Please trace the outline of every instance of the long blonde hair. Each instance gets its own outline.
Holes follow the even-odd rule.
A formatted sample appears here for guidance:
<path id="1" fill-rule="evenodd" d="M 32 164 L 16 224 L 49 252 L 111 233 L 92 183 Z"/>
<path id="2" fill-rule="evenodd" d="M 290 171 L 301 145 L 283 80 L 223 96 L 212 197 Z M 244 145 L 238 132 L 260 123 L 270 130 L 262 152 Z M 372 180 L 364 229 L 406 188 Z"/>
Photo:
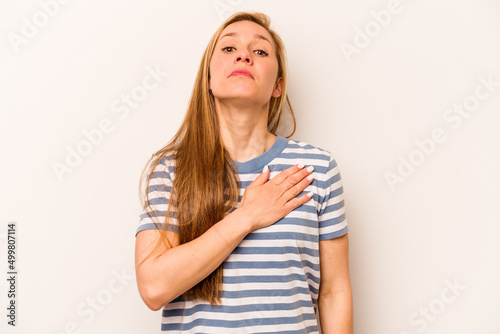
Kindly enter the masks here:
<path id="1" fill-rule="evenodd" d="M 240 21 L 252 21 L 264 27 L 272 37 L 275 43 L 278 65 L 278 78 L 282 77 L 282 89 L 280 97 L 271 97 L 268 116 L 268 132 L 276 134 L 287 110 L 292 118 L 293 130 L 287 137 L 291 137 L 295 131 L 296 125 L 295 118 L 287 94 L 287 76 L 285 48 L 281 39 L 270 27 L 270 20 L 267 15 L 255 12 L 239 12 L 227 19 L 218 29 L 210 40 L 201 61 L 186 114 L 183 122 L 175 136 L 161 149 L 152 156 L 142 173 L 139 189 L 141 200 L 146 211 L 155 223 L 162 236 L 154 249 L 141 263 L 150 257 L 158 248 L 161 242 L 168 242 L 164 232 L 170 229 L 167 221 L 171 215 L 172 205 L 175 205 L 175 217 L 178 221 L 180 244 L 187 243 L 201 235 L 237 206 L 239 193 L 239 181 L 236 169 L 231 158 L 222 141 L 215 106 L 214 97 L 209 89 L 209 66 L 215 46 L 222 32 L 228 25 Z M 154 170 L 167 155 L 171 155 L 175 161 L 175 177 L 171 190 L 171 195 L 163 228 L 151 207 L 148 189 Z M 187 298 L 206 300 L 213 305 L 220 303 L 223 268 L 222 263 L 215 271 L 182 295 Z M 145 189 L 143 187 L 145 174 L 147 178 Z"/>

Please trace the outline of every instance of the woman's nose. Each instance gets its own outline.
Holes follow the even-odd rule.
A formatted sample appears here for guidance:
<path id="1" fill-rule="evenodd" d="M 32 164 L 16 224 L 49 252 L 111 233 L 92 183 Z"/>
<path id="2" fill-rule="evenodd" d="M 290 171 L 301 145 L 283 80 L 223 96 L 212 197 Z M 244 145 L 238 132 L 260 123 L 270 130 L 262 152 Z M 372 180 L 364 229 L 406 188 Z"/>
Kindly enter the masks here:
<path id="1" fill-rule="evenodd" d="M 248 51 L 244 50 L 241 50 L 243 51 L 239 51 L 236 55 L 235 60 L 236 63 L 243 62 L 249 64 L 253 63 L 252 62 L 252 60 L 250 56 Z"/>

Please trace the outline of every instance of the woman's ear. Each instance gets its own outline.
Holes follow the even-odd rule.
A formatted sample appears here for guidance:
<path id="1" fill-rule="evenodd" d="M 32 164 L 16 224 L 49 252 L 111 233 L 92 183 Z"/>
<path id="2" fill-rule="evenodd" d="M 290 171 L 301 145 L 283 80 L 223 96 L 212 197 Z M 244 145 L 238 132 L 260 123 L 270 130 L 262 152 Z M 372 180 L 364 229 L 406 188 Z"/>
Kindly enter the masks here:
<path id="1" fill-rule="evenodd" d="M 281 76 L 280 78 L 278 78 L 277 82 L 274 88 L 271 96 L 276 98 L 280 96 L 282 91 L 282 82 L 283 80 Z"/>

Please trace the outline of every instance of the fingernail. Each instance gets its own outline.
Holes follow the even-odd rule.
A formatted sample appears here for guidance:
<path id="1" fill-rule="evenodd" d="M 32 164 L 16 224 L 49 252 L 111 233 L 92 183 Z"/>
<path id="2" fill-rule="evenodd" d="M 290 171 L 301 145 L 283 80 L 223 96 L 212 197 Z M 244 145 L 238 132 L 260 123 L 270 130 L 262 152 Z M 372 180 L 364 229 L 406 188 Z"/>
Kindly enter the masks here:
<path id="1" fill-rule="evenodd" d="M 267 172 L 269 168 L 268 168 L 267 164 L 266 167 L 265 165 L 262 171 L 262 173 L 263 173 Z"/>
<path id="2" fill-rule="evenodd" d="M 313 192 L 311 191 L 312 192 L 308 192 L 307 195 L 308 197 L 312 197 L 313 196 Z"/>
<path id="3" fill-rule="evenodd" d="M 312 180 L 313 178 L 313 174 L 311 174 L 307 176 L 307 180 Z"/>
<path id="4" fill-rule="evenodd" d="M 315 169 L 314 168 L 313 166 L 309 166 L 306 170 L 309 172 L 311 172 Z"/>
<path id="5" fill-rule="evenodd" d="M 300 169 L 301 169 L 305 167 L 305 165 L 301 163 L 296 166 Z"/>

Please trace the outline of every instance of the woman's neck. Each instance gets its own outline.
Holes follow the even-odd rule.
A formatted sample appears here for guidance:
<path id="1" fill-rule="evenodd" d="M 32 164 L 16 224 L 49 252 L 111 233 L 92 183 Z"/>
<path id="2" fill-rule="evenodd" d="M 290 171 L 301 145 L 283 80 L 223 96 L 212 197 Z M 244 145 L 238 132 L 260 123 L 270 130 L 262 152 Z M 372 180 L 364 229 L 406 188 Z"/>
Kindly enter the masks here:
<path id="1" fill-rule="evenodd" d="M 239 162 L 244 162 L 252 159 L 262 154 L 272 146 L 277 137 L 267 131 L 268 104 L 259 108 L 251 107 L 243 108 L 221 104 L 216 102 L 216 111 L 218 116 L 221 134 L 224 144 L 232 159 Z"/>

